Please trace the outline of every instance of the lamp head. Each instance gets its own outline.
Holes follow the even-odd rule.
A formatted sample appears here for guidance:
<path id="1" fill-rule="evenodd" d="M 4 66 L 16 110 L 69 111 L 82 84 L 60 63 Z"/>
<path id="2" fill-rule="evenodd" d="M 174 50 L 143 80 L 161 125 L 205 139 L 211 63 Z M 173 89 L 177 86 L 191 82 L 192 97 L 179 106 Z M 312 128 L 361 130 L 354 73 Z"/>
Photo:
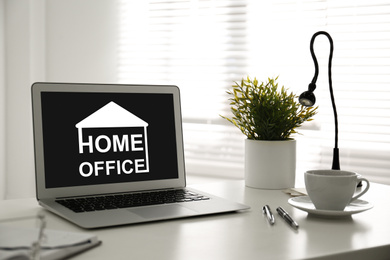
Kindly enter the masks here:
<path id="1" fill-rule="evenodd" d="M 308 107 L 310 107 L 314 105 L 316 100 L 314 93 L 309 91 L 304 91 L 299 97 L 299 101 L 301 105 Z"/>
<path id="2" fill-rule="evenodd" d="M 309 90 L 304 92 L 299 96 L 299 100 L 300 104 L 304 106 L 309 107 L 313 106 L 315 104 L 316 100 L 314 93 L 313 93 L 316 87 L 315 83 L 310 83 L 309 86 Z"/>

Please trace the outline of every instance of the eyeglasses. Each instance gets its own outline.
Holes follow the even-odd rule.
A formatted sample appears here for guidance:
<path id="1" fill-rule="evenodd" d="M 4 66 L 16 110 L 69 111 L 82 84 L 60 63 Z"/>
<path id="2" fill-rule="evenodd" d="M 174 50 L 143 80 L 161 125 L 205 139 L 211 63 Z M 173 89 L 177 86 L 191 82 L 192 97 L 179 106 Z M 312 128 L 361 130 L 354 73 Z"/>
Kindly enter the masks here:
<path id="1" fill-rule="evenodd" d="M 32 219 L 37 219 L 38 223 L 38 235 L 36 240 L 32 242 L 31 246 L 25 245 L 9 247 L 4 247 L 0 246 L 0 250 L 7 251 L 27 251 L 26 257 L 31 260 L 39 260 L 41 255 L 42 251 L 47 250 L 63 249 L 66 248 L 74 247 L 91 243 L 91 241 L 89 240 L 77 243 L 68 244 L 64 245 L 52 246 L 44 246 L 44 243 L 47 237 L 45 235 L 45 229 L 47 225 L 47 221 L 45 215 L 43 211 L 41 211 L 35 216 L 18 218 L 2 220 L 0 222 L 7 222 Z"/>

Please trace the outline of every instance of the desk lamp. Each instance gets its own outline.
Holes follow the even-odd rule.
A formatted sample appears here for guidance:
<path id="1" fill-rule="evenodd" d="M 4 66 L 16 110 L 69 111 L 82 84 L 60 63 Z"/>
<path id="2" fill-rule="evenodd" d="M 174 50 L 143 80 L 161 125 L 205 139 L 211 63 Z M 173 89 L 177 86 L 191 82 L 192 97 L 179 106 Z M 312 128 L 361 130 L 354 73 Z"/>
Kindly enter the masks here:
<path id="1" fill-rule="evenodd" d="M 316 57 L 314 53 L 314 49 L 313 47 L 315 38 L 319 35 L 326 35 L 330 42 L 330 52 L 328 66 L 329 89 L 333 108 L 335 124 L 335 145 L 333 151 L 333 155 L 332 170 L 340 170 L 339 156 L 338 141 L 338 123 L 336 107 L 334 98 L 333 93 L 331 72 L 331 68 L 333 52 L 333 41 L 331 37 L 327 32 L 323 31 L 319 31 L 312 36 L 310 44 L 310 49 L 312 57 L 314 62 L 315 68 L 315 73 L 313 79 L 309 85 L 308 90 L 302 93 L 299 98 L 299 102 L 304 106 L 310 107 L 314 105 L 316 100 L 314 93 L 313 93 L 316 88 L 316 83 L 319 71 L 318 63 Z"/>

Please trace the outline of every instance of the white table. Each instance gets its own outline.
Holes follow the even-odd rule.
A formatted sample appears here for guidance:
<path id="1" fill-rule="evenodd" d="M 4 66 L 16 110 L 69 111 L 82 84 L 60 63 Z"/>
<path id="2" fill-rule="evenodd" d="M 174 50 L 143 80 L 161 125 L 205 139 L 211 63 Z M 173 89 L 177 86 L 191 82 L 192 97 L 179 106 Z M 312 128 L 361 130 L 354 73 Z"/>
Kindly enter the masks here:
<path id="1" fill-rule="evenodd" d="M 249 205 L 252 209 L 244 212 L 183 219 L 93 230 L 84 230 L 48 212 L 48 228 L 69 231 L 90 232 L 96 234 L 104 242 L 100 246 L 74 257 L 74 259 L 163 259 L 175 260 L 208 259 L 216 260 L 245 259 L 390 259 L 390 186 L 373 184 L 370 190 L 361 198 L 374 204 L 373 209 L 342 219 L 327 219 L 310 216 L 305 212 L 290 206 L 287 201 L 290 197 L 279 190 L 261 190 L 244 187 L 244 181 L 229 181 L 198 185 L 194 188 Z M 0 219 L 28 216 L 36 214 L 41 208 L 34 199 L 0 201 Z M 275 210 L 278 205 L 284 207 L 300 225 L 298 230 L 293 229 L 277 215 Z M 274 226 L 269 225 L 261 210 L 266 203 L 270 206 L 275 215 L 276 221 Z M 24 225 L 19 221 L 14 223 L 18 225 Z"/>

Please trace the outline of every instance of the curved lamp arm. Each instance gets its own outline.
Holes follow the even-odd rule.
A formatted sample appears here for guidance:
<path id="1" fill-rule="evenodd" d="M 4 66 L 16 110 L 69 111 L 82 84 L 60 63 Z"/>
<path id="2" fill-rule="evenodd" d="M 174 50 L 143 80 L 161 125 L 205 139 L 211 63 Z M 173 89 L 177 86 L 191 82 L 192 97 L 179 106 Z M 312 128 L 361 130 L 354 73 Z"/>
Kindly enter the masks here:
<path id="1" fill-rule="evenodd" d="M 311 83 L 309 85 L 309 89 L 301 94 L 299 98 L 300 103 L 305 106 L 313 106 L 315 103 L 315 97 L 313 92 L 316 88 L 316 82 L 318 77 L 319 71 L 318 63 L 314 51 L 314 42 L 315 38 L 319 35 L 325 35 L 329 39 L 330 45 L 330 51 L 328 65 L 328 74 L 330 95 L 332 103 L 334 115 L 335 125 L 335 144 L 333 152 L 333 158 L 332 169 L 336 170 L 340 169 L 339 157 L 338 142 L 338 120 L 336 107 L 333 92 L 332 82 L 331 69 L 333 53 L 333 41 L 331 37 L 327 32 L 323 31 L 319 31 L 312 36 L 310 44 L 310 51 L 314 62 L 315 68 L 315 73 Z"/>

